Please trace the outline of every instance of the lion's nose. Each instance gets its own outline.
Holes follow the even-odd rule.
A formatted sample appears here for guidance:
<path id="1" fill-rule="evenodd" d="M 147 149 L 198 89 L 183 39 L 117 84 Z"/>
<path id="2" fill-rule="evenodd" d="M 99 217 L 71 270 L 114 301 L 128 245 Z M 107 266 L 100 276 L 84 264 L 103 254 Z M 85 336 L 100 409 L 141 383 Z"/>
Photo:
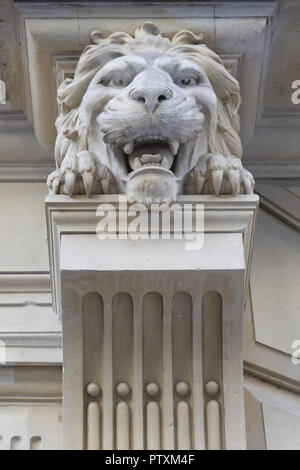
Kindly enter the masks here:
<path id="1" fill-rule="evenodd" d="M 130 92 L 130 98 L 136 101 L 143 103 L 147 107 L 148 112 L 153 113 L 159 105 L 162 102 L 172 97 L 172 91 L 168 88 L 136 88 Z"/>

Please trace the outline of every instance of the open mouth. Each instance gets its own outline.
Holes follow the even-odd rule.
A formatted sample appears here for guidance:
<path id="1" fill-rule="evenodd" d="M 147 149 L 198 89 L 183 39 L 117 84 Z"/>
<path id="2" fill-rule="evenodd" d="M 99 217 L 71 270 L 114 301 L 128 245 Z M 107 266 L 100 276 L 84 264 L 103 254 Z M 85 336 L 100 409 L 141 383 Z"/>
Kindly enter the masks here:
<path id="1" fill-rule="evenodd" d="M 173 171 L 175 166 L 175 162 L 179 147 L 179 142 L 174 140 L 168 140 L 158 137 L 154 138 L 146 137 L 137 139 L 126 144 L 123 148 L 124 153 L 126 157 L 129 171 L 135 171 L 147 166 L 155 166 L 164 168 Z"/>

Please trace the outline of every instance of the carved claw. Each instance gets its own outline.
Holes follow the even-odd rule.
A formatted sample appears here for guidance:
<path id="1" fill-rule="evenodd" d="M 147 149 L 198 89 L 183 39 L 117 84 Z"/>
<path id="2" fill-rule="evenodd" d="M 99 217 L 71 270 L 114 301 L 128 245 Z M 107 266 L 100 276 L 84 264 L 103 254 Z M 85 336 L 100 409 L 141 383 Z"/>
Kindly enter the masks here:
<path id="1" fill-rule="evenodd" d="M 74 194 L 85 194 L 89 197 L 93 193 L 99 194 L 103 193 L 115 193 L 119 191 L 114 185 L 114 179 L 112 174 L 109 169 L 98 161 L 98 157 L 93 153 L 87 150 L 83 150 L 76 155 L 69 155 L 64 158 L 62 162 L 61 167 L 49 175 L 47 183 L 49 188 L 49 193 L 54 194 L 59 192 L 64 194 L 68 194 L 70 197 Z"/>
<path id="2" fill-rule="evenodd" d="M 253 194 L 254 184 L 254 179 L 252 175 L 249 171 L 244 169 L 242 180 L 242 184 L 244 189 L 245 194 Z"/>
<path id="3" fill-rule="evenodd" d="M 196 194 L 202 194 L 206 179 L 207 170 L 207 166 L 206 161 L 202 161 L 192 170 L 191 174 L 194 183 Z"/>
<path id="4" fill-rule="evenodd" d="M 76 177 L 77 173 L 77 162 L 75 157 L 73 157 L 67 156 L 69 157 L 65 157 L 62 163 L 61 169 L 61 173 L 64 181 L 63 185 L 65 193 L 69 195 L 71 197 L 74 193 Z"/>
<path id="5" fill-rule="evenodd" d="M 103 191 L 104 194 L 108 194 L 110 190 L 110 178 L 108 174 L 106 177 L 105 175 L 105 177 L 101 179 L 101 183 Z"/>
<path id="6" fill-rule="evenodd" d="M 213 170 L 211 174 L 212 174 L 212 181 L 214 192 L 217 196 L 218 195 L 220 194 L 223 178 L 223 171 L 221 170 Z"/>
<path id="7" fill-rule="evenodd" d="M 228 179 L 231 187 L 232 193 L 234 195 L 238 194 L 240 191 L 239 192 L 240 186 L 240 171 L 236 169 L 229 169 L 227 172 Z"/>
<path id="8" fill-rule="evenodd" d="M 231 191 L 232 194 L 235 195 L 241 192 L 240 184 L 240 180 L 243 173 L 243 168 L 241 162 L 238 158 L 233 155 L 231 155 L 226 158 L 228 158 L 227 175 Z"/>
<path id="9" fill-rule="evenodd" d="M 91 194 L 93 189 L 93 185 L 96 169 L 96 165 L 92 154 L 88 151 L 82 151 L 77 155 L 78 163 L 78 173 L 82 176 L 83 186 L 88 198 Z"/>
<path id="10" fill-rule="evenodd" d="M 223 179 L 223 172 L 225 165 L 226 167 L 226 162 L 224 156 L 220 154 L 211 154 L 208 159 L 208 168 L 211 174 L 211 180 L 214 194 L 217 195 L 221 192 L 222 183 Z"/>
<path id="11" fill-rule="evenodd" d="M 196 192 L 197 194 L 201 194 L 202 192 L 205 181 L 205 177 L 203 176 L 199 173 L 195 180 Z"/>
<path id="12" fill-rule="evenodd" d="M 52 187 L 51 194 L 57 194 L 59 189 L 60 184 L 60 180 L 58 178 L 56 179 L 52 182 Z"/>
<path id="13" fill-rule="evenodd" d="M 47 179 L 47 184 L 50 196 L 58 193 L 61 182 L 61 176 L 59 172 L 59 170 L 55 170 L 50 174 L 49 175 Z"/>
<path id="14" fill-rule="evenodd" d="M 248 170 L 244 169 L 239 158 L 233 155 L 230 155 L 226 157 L 220 154 L 208 154 L 201 157 L 197 165 L 187 176 L 185 183 L 185 187 L 188 194 L 193 194 L 194 191 L 198 194 L 204 193 L 209 194 L 231 194 L 235 195 L 241 193 L 252 194 L 254 187 L 254 180 L 252 175 Z"/>
<path id="15" fill-rule="evenodd" d="M 71 171 L 66 171 L 64 174 L 64 187 L 66 192 L 70 197 L 73 195 L 74 191 L 76 176 L 76 174 Z"/>
<path id="16" fill-rule="evenodd" d="M 91 172 L 84 172 L 82 175 L 82 177 L 84 188 L 88 197 L 91 195 L 93 186 L 94 178 L 94 174 Z"/>

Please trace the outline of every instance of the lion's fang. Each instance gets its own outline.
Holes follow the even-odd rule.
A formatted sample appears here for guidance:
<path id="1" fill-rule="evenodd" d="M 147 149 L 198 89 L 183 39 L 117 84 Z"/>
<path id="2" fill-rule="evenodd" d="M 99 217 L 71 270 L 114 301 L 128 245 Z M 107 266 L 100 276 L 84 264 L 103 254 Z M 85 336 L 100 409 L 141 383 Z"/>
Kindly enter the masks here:
<path id="1" fill-rule="evenodd" d="M 134 142 L 132 141 L 128 143 L 124 146 L 123 150 L 125 154 L 129 155 L 133 152 L 134 148 Z"/>
<path id="2" fill-rule="evenodd" d="M 174 140 L 169 140 L 168 142 L 172 155 L 175 156 L 177 154 L 179 146 L 179 142 Z"/>

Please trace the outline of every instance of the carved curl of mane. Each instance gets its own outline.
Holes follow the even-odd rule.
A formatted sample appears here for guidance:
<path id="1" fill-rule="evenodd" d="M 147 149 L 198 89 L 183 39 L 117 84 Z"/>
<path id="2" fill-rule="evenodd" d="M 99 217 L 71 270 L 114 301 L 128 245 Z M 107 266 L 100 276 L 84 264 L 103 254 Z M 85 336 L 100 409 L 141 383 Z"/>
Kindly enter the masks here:
<path id="1" fill-rule="evenodd" d="M 159 32 L 156 26 L 151 23 L 144 23 L 136 29 L 132 36 L 123 32 L 115 32 L 107 37 L 98 32 L 91 33 L 91 39 L 94 44 L 86 46 L 80 58 L 75 71 L 74 79 L 65 79 L 58 89 L 58 100 L 61 110 L 56 122 L 58 133 L 55 148 L 55 155 L 57 166 L 60 167 L 62 161 L 68 154 L 73 155 L 83 150 L 89 150 L 89 129 L 83 127 L 79 110 L 80 104 L 90 82 L 99 69 L 114 58 L 127 55 L 135 51 L 142 52 L 146 43 L 147 49 L 151 48 L 159 52 L 171 54 L 176 53 L 194 60 L 204 69 L 211 83 L 217 98 L 217 127 L 209 137 L 209 152 L 226 156 L 233 154 L 241 159 L 242 155 L 241 141 L 238 134 L 240 127 L 238 112 L 241 101 L 239 83 L 225 68 L 219 56 L 204 44 L 202 35 L 187 31 L 181 31 L 175 34 L 169 39 Z"/>

